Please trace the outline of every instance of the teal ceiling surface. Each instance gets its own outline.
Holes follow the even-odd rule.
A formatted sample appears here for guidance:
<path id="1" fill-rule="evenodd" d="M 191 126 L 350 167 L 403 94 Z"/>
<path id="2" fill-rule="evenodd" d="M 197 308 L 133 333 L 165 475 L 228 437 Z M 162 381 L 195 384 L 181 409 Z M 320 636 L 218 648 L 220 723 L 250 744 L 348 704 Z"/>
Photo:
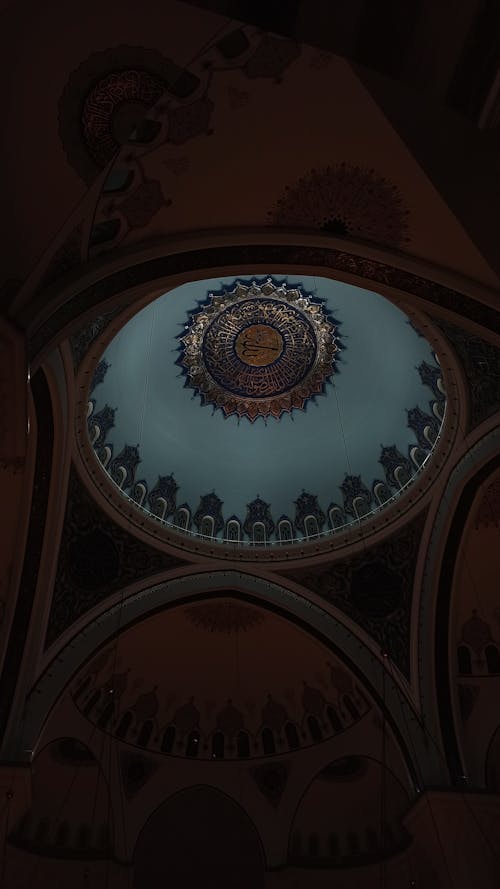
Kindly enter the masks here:
<path id="1" fill-rule="evenodd" d="M 206 305 L 210 294 L 233 291 L 236 281 L 252 283 L 251 276 L 191 282 L 168 292 L 144 308 L 122 328 L 109 345 L 94 378 L 88 430 L 99 458 L 126 495 L 171 523 L 180 524 L 195 533 L 208 532 L 202 516 L 213 516 L 212 533 L 221 538 L 227 536 L 227 520 L 236 516 L 241 528 L 233 530 L 241 542 L 252 542 L 252 521 L 261 521 L 254 543 L 279 539 L 278 519 L 288 517 L 291 525 L 282 525 L 283 538 L 308 536 L 316 527 L 314 523 L 304 526 L 304 516 L 313 515 L 319 532 L 356 519 L 379 506 L 408 482 L 431 451 L 443 418 L 445 398 L 439 366 L 428 342 L 398 308 L 378 294 L 334 280 L 308 277 L 271 279 L 290 288 L 299 285 L 334 323 L 337 347 L 333 372 L 326 377 L 321 391 L 304 400 L 303 407 L 274 416 L 258 416 L 251 422 L 247 416 L 229 415 L 203 398 L 182 367 L 183 338 L 200 306 Z M 186 511 L 179 517 L 179 506 L 186 505 Z M 164 497 L 158 507 L 158 492 Z M 213 493 L 217 498 L 200 499 Z"/>

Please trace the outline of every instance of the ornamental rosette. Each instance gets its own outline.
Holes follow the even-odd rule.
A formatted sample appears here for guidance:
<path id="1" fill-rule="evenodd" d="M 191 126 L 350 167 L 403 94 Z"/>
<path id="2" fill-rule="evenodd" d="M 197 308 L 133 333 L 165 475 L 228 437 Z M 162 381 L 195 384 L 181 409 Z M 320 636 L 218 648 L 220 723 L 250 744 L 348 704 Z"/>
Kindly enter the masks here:
<path id="1" fill-rule="evenodd" d="M 207 301 L 190 315 L 186 333 L 181 336 L 181 354 L 178 361 L 186 375 L 186 386 L 195 390 L 201 397 L 203 403 L 221 409 L 226 417 L 233 415 L 253 421 L 260 417 L 277 419 L 295 409 L 304 410 L 308 401 L 325 392 L 325 387 L 335 371 L 339 349 L 336 324 L 326 311 L 322 302 L 296 285 L 292 287 L 269 278 L 262 282 L 236 281 L 233 288 L 209 295 Z"/>

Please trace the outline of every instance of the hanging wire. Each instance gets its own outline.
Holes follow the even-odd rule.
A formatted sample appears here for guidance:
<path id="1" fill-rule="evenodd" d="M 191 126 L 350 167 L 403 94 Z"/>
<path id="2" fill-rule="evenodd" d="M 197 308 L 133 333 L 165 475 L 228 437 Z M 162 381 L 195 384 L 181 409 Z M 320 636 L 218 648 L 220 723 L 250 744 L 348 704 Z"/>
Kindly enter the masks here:
<path id="1" fill-rule="evenodd" d="M 386 864 L 385 860 L 386 854 L 387 833 L 386 824 L 387 815 L 386 808 L 386 782 L 387 778 L 386 765 L 386 673 L 384 660 L 382 660 L 381 668 L 382 674 L 382 700 L 383 704 L 382 713 L 382 742 L 381 759 L 382 763 L 380 797 L 380 838 L 382 854 L 380 865 L 380 889 L 385 889 L 386 885 Z M 382 653 L 383 659 L 387 657 L 385 652 Z"/>
<path id="2" fill-rule="evenodd" d="M 7 889 L 5 882 L 7 851 L 7 841 L 9 833 L 11 803 L 13 796 L 13 790 L 9 787 L 5 794 L 5 801 L 0 816 L 4 821 L 4 830 L 2 840 L 2 854 L 0 870 L 0 889 Z"/>

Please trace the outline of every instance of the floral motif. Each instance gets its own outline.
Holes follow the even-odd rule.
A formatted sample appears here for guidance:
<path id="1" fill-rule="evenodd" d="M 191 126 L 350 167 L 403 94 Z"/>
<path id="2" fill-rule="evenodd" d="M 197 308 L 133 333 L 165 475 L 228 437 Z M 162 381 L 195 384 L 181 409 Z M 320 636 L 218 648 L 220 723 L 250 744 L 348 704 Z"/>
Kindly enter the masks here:
<path id="1" fill-rule="evenodd" d="M 171 474 L 167 476 L 160 476 L 155 486 L 148 495 L 147 501 L 152 513 L 156 514 L 159 510 L 163 519 L 174 514 L 176 509 L 176 493 L 179 487 Z"/>
<path id="2" fill-rule="evenodd" d="M 491 343 L 462 329 L 443 321 L 439 321 L 439 325 L 455 349 L 463 366 L 470 393 L 470 428 L 474 428 L 500 410 L 500 349 Z M 496 330 L 496 323 L 493 319 L 485 322 L 485 326 L 489 326 L 491 330 Z"/>
<path id="3" fill-rule="evenodd" d="M 168 88 L 172 73 L 172 63 L 158 52 L 140 47 L 121 46 L 93 54 L 72 73 L 59 102 L 59 122 L 60 136 L 71 163 L 85 180 L 90 181 L 115 155 L 121 144 L 129 138 L 135 126 L 140 122 Z M 80 127 L 75 126 L 75 109 L 80 109 Z"/>
<path id="4" fill-rule="evenodd" d="M 125 445 L 120 453 L 111 461 L 108 472 L 111 477 L 121 488 L 128 488 L 133 484 L 135 477 L 135 471 L 141 460 L 137 446 Z"/>
<path id="5" fill-rule="evenodd" d="M 409 481 L 413 474 L 413 470 L 410 461 L 394 446 L 383 446 L 379 460 L 384 469 L 388 485 L 397 489 L 401 487 Z"/>
<path id="6" fill-rule="evenodd" d="M 190 606 L 184 610 L 188 620 L 198 628 L 214 633 L 230 634 L 240 631 L 246 632 L 259 626 L 264 622 L 264 615 L 262 611 L 236 602 L 211 602 Z"/>
<path id="7" fill-rule="evenodd" d="M 214 492 L 201 496 L 199 505 L 193 517 L 194 524 L 202 535 L 214 536 L 221 531 L 224 526 L 224 521 L 222 513 L 222 508 L 223 502 Z M 207 520 L 211 520 L 211 529 L 209 533 L 203 528 Z"/>
<path id="8" fill-rule="evenodd" d="M 306 535 L 310 533 L 308 527 L 306 527 L 307 520 L 311 517 L 316 520 L 318 532 L 322 529 L 325 521 L 325 515 L 318 503 L 318 497 L 303 491 L 295 502 L 296 510 L 296 514 L 294 522 L 295 528 Z"/>
<path id="9" fill-rule="evenodd" d="M 372 502 L 372 494 L 362 481 L 360 476 L 346 475 L 345 479 L 340 487 L 343 495 L 345 512 L 355 518 L 358 518 L 366 514 L 370 511 Z"/>
<path id="10" fill-rule="evenodd" d="M 106 373 L 110 366 L 110 364 L 103 358 L 98 364 L 94 372 L 91 384 L 89 390 L 91 394 L 98 385 L 104 381 Z"/>
<path id="11" fill-rule="evenodd" d="M 288 187 L 270 214 L 272 222 L 277 225 L 319 229 L 337 235 L 372 241 L 391 247 L 400 247 L 408 242 L 408 213 L 399 190 L 396 186 L 374 170 L 343 162 L 317 170 L 313 170 L 293 185 Z"/>
<path id="12" fill-rule="evenodd" d="M 246 534 L 252 539 L 254 530 L 254 524 L 257 522 L 263 524 L 268 538 L 272 535 L 275 525 L 270 513 L 270 505 L 257 496 L 256 499 L 247 505 L 247 515 L 243 527 Z"/>

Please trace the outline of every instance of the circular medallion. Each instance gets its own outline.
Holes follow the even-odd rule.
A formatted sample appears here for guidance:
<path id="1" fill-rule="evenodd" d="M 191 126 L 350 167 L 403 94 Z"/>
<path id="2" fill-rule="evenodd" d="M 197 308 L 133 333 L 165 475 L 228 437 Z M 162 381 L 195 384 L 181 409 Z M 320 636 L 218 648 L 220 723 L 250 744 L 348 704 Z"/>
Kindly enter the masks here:
<path id="1" fill-rule="evenodd" d="M 323 304 L 297 286 L 290 289 L 268 278 L 264 283 L 237 282 L 233 290 L 212 294 L 200 310 L 192 314 L 187 334 L 181 338 L 183 353 L 179 361 L 187 374 L 187 384 L 199 392 L 204 401 L 222 409 L 226 416 L 233 414 L 253 420 L 260 416 L 278 416 L 297 408 L 304 408 L 307 400 L 322 392 L 326 383 L 334 371 L 337 346 L 334 325 L 323 309 Z"/>
<path id="2" fill-rule="evenodd" d="M 235 350 L 238 357 L 243 363 L 252 366 L 262 367 L 271 364 L 280 357 L 283 350 L 283 338 L 277 330 L 269 325 L 263 324 L 252 324 L 237 335 L 235 343 Z"/>

